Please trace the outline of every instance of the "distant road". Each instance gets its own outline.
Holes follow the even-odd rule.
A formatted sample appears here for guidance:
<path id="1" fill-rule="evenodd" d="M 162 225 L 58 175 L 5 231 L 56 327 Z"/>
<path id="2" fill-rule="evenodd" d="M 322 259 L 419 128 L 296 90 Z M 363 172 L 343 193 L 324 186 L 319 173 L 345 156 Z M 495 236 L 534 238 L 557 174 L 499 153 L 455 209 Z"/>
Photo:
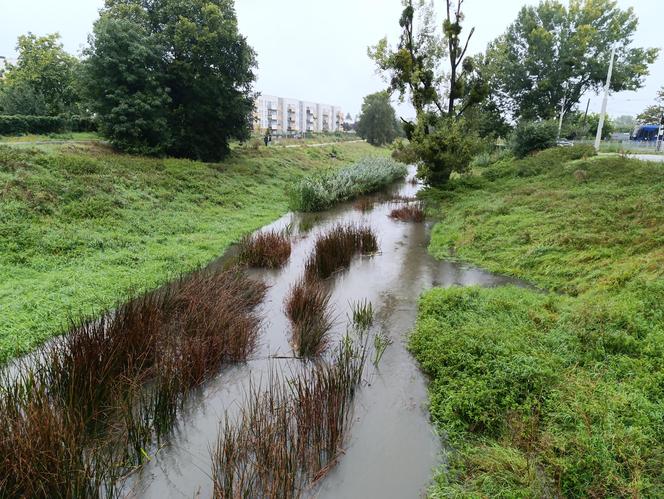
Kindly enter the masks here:
<path id="1" fill-rule="evenodd" d="M 279 146 L 277 145 L 273 147 L 293 148 L 310 147 L 322 147 L 340 144 L 356 143 L 363 142 L 363 140 L 355 140 L 353 141 L 347 141 L 333 142 L 313 144 L 295 144 L 283 146 Z"/>
<path id="2" fill-rule="evenodd" d="M 658 162 L 664 162 L 664 154 L 629 154 L 628 157 L 636 159 L 645 161 Z"/>

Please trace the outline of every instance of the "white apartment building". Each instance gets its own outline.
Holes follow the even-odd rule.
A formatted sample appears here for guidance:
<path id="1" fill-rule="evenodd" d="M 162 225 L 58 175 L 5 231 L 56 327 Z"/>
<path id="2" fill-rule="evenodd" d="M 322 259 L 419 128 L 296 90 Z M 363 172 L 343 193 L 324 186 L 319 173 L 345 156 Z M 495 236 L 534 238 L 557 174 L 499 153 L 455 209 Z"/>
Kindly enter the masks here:
<path id="1" fill-rule="evenodd" d="M 340 107 L 268 95 L 260 95 L 256 101 L 254 115 L 254 129 L 262 133 L 269 130 L 273 133 L 284 134 L 334 132 L 341 130 L 344 123 L 344 115 Z"/>

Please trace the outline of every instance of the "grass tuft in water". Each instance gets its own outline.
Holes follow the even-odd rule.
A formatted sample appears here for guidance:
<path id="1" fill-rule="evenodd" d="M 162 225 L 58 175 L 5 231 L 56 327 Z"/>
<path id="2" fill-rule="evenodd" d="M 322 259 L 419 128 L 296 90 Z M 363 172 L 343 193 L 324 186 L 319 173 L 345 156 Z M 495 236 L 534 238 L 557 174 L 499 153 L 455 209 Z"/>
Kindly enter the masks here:
<path id="1" fill-rule="evenodd" d="M 254 267 L 261 268 L 278 268 L 283 266 L 288 260 L 291 254 L 291 242 L 287 231 L 276 231 L 272 231 L 255 233 L 244 237 L 239 244 L 239 261 L 244 264 Z"/>
<path id="2" fill-rule="evenodd" d="M 414 204 L 407 204 L 400 207 L 392 210 L 389 216 L 393 219 L 406 222 L 423 222 L 425 219 L 425 213 L 423 207 L 419 202 Z"/>
<path id="3" fill-rule="evenodd" d="M 361 331 L 366 331 L 372 326 L 374 318 L 374 311 L 372 303 L 369 300 L 365 299 L 364 300 L 355 302 L 351 304 L 352 322 L 357 329 Z"/>
<path id="4" fill-rule="evenodd" d="M 301 279 L 292 286 L 285 300 L 285 312 L 291 323 L 293 350 L 298 357 L 313 357 L 322 354 L 327 348 L 329 341 L 329 334 L 333 326 L 333 320 L 330 306 L 331 292 L 323 282 Z"/>
<path id="5" fill-rule="evenodd" d="M 338 224 L 326 233 L 318 237 L 315 243 L 314 251 L 305 264 L 305 275 L 307 279 L 326 279 L 336 272 L 348 268 L 355 254 L 370 254 L 378 251 L 378 244 L 375 232 L 368 226 L 353 224 Z"/>
<path id="6" fill-rule="evenodd" d="M 212 472 L 215 498 L 260 497 L 299 498 L 309 488 L 328 473 L 342 451 L 344 436 L 351 420 L 353 398 L 361 380 L 366 358 L 366 344 L 357 344 L 346 338 L 340 342 L 330 363 L 320 362 L 306 365 L 293 378 L 285 380 L 283 375 L 273 375 L 266 391 L 254 385 L 250 387 L 244 408 L 236 421 L 227 417 L 221 425 L 217 444 L 212 454 L 213 463 Z"/>

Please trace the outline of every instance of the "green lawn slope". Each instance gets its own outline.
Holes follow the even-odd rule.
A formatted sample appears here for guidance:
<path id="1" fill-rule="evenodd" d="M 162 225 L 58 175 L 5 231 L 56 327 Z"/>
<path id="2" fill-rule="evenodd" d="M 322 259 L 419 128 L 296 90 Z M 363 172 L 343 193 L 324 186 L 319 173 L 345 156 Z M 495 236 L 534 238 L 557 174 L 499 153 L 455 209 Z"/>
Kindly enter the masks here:
<path id="1" fill-rule="evenodd" d="M 150 159 L 116 154 L 100 145 L 66 145 L 36 149 L 0 146 L 0 333 L 0 362 L 26 351 L 67 328 L 69 318 L 98 313 L 134 292 L 155 287 L 173 277 L 214 259 L 242 235 L 275 219 L 287 211 L 286 187 L 302 176 L 315 170 L 336 168 L 370 155 L 384 155 L 388 152 L 362 143 L 342 144 L 315 148 L 235 148 L 231 158 L 219 165 L 173 159 Z"/>
<path id="2" fill-rule="evenodd" d="M 449 465 L 441 469 L 430 492 L 432 497 L 655 497 L 664 496 L 664 165 L 614 157 L 570 159 L 569 153 L 554 149 L 521 161 L 507 160 L 479 170 L 479 176 L 457 180 L 447 190 L 428 193 L 440 217 L 429 250 L 439 258 L 456 258 L 528 280 L 546 292 L 511 287 L 498 289 L 459 288 L 432 290 L 423 296 L 417 325 L 409 344 L 431 379 L 431 416 L 450 444 Z"/>

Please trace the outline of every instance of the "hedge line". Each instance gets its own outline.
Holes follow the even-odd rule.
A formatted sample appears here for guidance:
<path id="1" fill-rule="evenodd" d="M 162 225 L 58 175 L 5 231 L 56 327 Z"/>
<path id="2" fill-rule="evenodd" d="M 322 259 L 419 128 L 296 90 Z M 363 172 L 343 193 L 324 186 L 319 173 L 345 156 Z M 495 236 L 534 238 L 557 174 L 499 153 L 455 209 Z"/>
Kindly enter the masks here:
<path id="1" fill-rule="evenodd" d="M 93 119 L 89 117 L 79 116 L 63 117 L 65 116 L 41 116 L 19 115 L 0 115 L 0 135 L 17 136 L 25 134 L 47 134 L 52 133 L 75 132 L 96 131 L 96 124 Z"/>

